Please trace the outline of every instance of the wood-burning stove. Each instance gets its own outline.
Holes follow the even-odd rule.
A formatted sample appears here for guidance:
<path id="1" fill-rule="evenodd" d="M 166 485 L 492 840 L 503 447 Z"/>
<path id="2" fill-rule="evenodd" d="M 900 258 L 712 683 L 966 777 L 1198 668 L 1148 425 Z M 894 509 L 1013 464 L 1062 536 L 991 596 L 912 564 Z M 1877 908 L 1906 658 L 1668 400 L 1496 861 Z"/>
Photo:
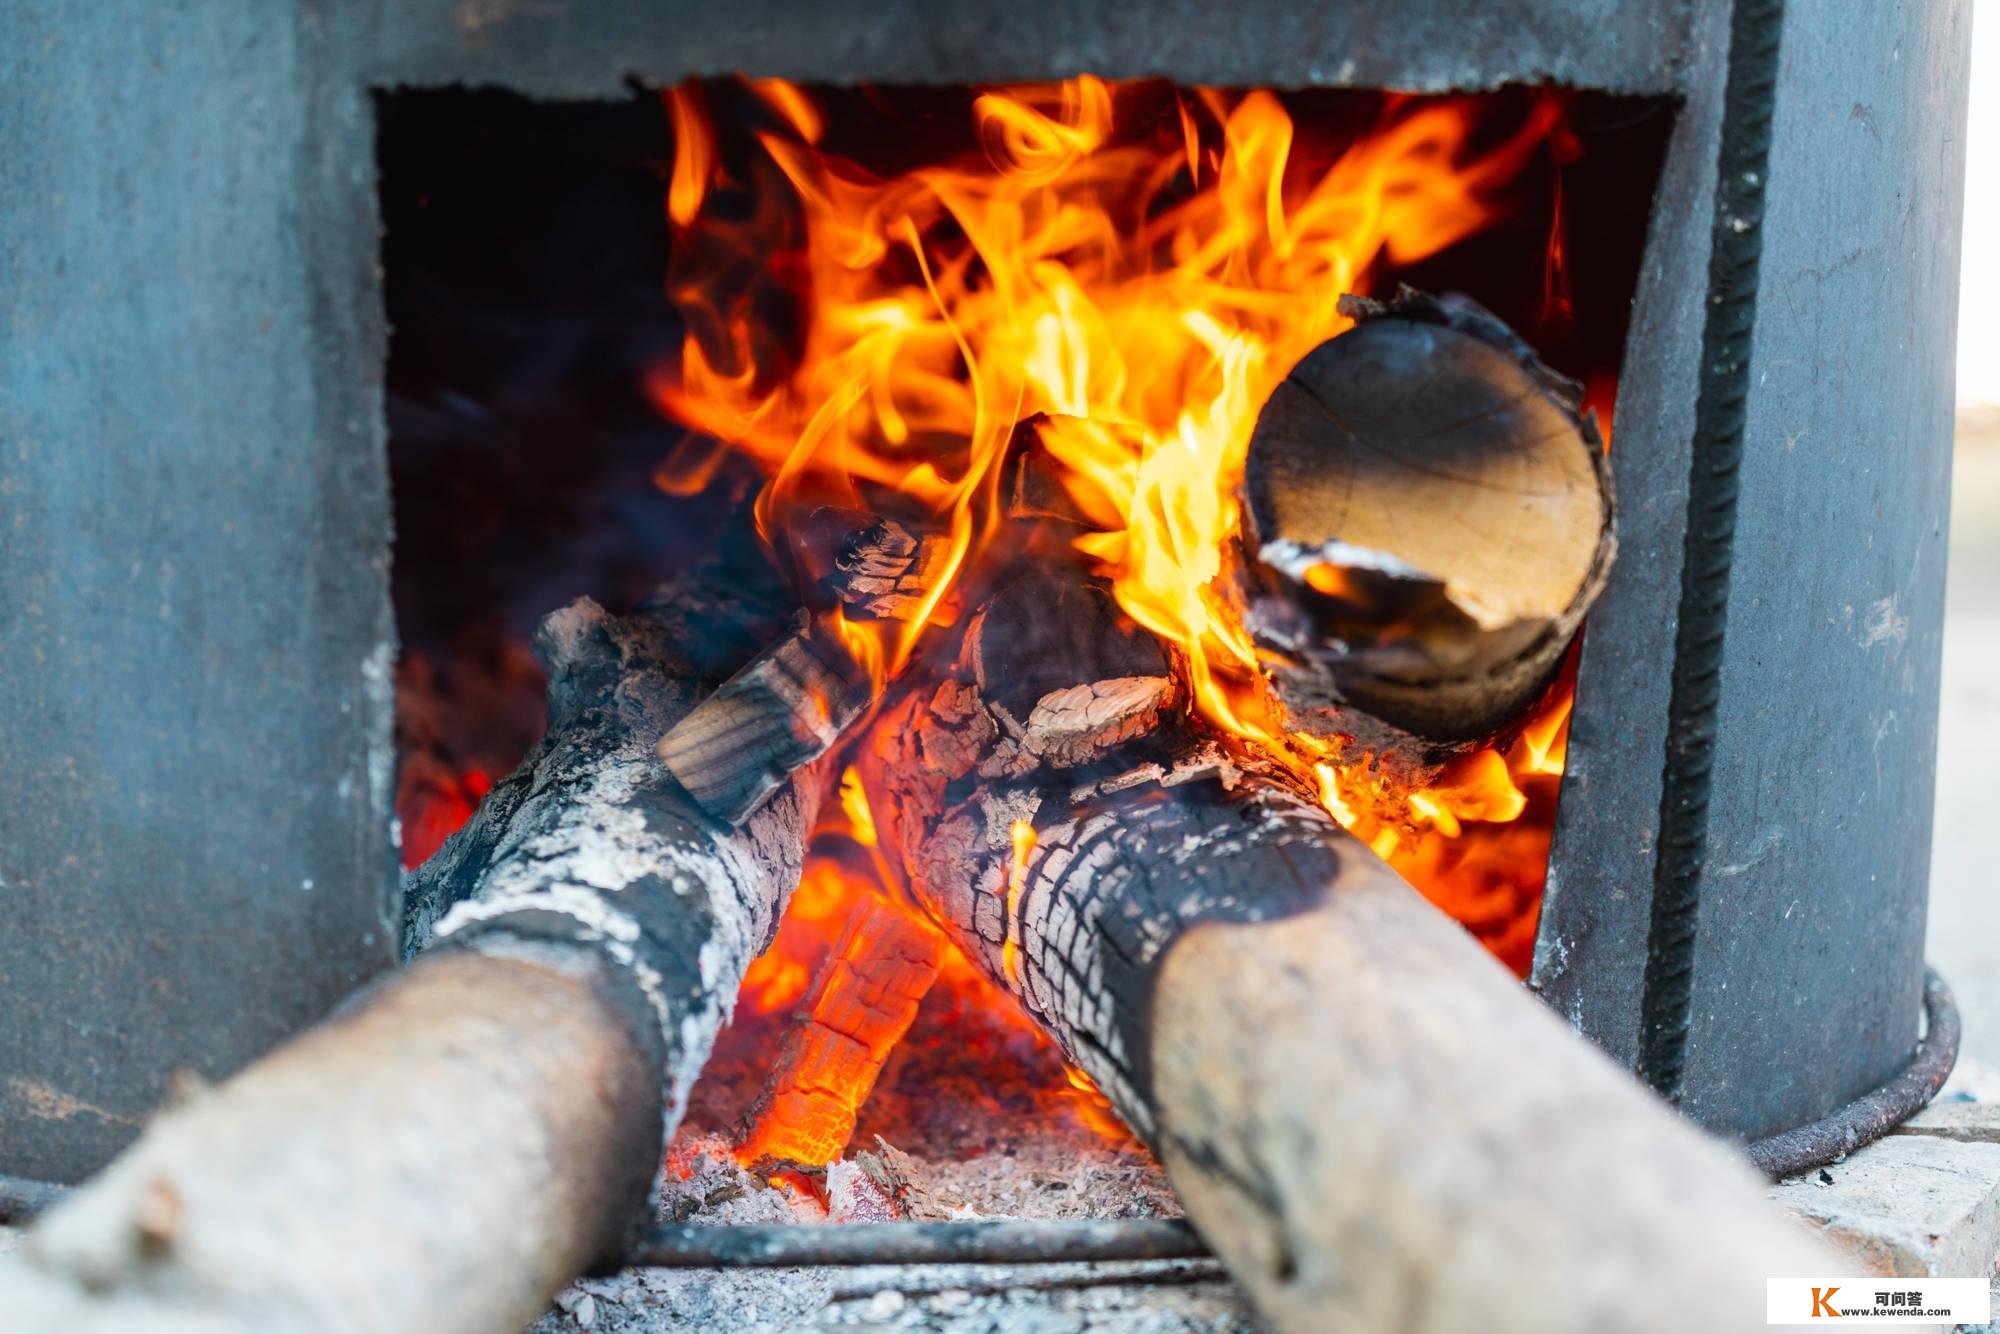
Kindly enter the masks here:
<path id="1" fill-rule="evenodd" d="M 0 253 L 12 275 L 12 331 L 0 363 L 7 616 L 0 618 L 0 1171 L 67 1180 L 98 1167 L 133 1135 L 178 1067 L 220 1076 L 392 965 L 398 933 L 388 490 L 381 389 L 386 337 L 378 266 L 372 93 L 392 88 L 495 84 L 537 97 L 612 98 L 708 71 L 743 70 L 822 84 L 965 84 L 1092 73 L 1183 84 L 1446 91 L 1544 82 L 1657 101 L 1672 108 L 1623 355 L 1612 463 L 1620 504 L 1620 556 L 1582 642 L 1568 764 L 1529 983 L 1578 1028 L 1705 1126 L 1756 1139 L 1815 1120 L 1884 1083 L 1909 1061 L 1921 1012 L 1964 86 L 1966 6 L 1792 4 L 1782 43 L 1759 67 L 1742 34 L 1775 41 L 1777 16 L 1729 5 L 1442 1 L 1326 11 L 1150 1 L 1073 7 L 1060 15 L 965 2 L 889 17 L 870 6 L 109 7 L 10 14 L 0 77 Z M 1724 226 L 1760 243 L 1755 267 L 1711 252 L 1719 164 L 1757 162 L 1720 183 L 1745 208 Z M 1754 309 L 1754 325 L 1722 328 L 1731 310 Z"/>

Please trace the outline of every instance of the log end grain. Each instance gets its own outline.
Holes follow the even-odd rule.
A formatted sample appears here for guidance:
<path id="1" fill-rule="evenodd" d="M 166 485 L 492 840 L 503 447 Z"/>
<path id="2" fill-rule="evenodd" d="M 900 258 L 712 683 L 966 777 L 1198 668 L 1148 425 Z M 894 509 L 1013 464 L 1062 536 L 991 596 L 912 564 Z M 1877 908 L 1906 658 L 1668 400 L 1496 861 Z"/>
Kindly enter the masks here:
<path id="1" fill-rule="evenodd" d="M 1394 303 L 1351 302 L 1359 324 L 1308 354 L 1269 398 L 1253 435 L 1243 481 L 1246 623 L 1268 654 L 1279 693 L 1299 726 L 1328 735 L 1357 735 L 1373 720 L 1432 744 L 1483 740 L 1518 714 L 1545 687 L 1606 577 L 1615 549 L 1615 513 L 1602 443 L 1574 385 L 1549 371 L 1518 338 L 1477 307 L 1409 293 Z"/>

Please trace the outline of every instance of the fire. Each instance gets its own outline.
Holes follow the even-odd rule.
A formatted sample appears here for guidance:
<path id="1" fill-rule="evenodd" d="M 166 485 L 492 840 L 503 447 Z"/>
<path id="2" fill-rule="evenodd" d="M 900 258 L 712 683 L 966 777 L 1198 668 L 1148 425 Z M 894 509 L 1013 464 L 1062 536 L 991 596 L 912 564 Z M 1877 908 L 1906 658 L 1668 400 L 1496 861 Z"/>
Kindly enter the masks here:
<path id="1" fill-rule="evenodd" d="M 762 1169 L 823 1165 L 841 1154 L 892 1048 L 906 1033 L 926 992 L 936 986 L 948 1006 L 983 1016 L 1032 1044 L 1044 1082 L 1042 1097 L 1110 1141 L 1130 1138 L 1107 1100 L 1081 1072 L 1068 1067 L 1012 995 L 999 988 L 896 892 L 886 864 L 878 859 L 873 810 L 858 773 L 850 767 L 840 777 L 838 802 L 817 827 L 802 878 L 771 947 L 752 963 L 738 992 L 737 1009 L 752 1016 L 795 1012 L 762 1100 L 734 1148 L 740 1163 Z M 1018 886 L 1036 839 L 1031 825 L 1015 823 L 1012 886 Z"/>
<path id="2" fill-rule="evenodd" d="M 1025 820 L 1014 820 L 1010 828 L 1011 854 L 1005 890 L 1005 908 L 1008 921 L 1014 925 L 1003 944 L 1002 967 L 1007 980 L 1018 988 L 1021 981 L 1019 966 L 1018 927 L 1020 902 L 1026 883 L 1030 856 L 1037 843 L 1034 827 Z"/>
<path id="3" fill-rule="evenodd" d="M 1365 764 L 1336 764 L 1325 742 L 1288 730 L 1264 687 L 1255 650 L 1216 579 L 1239 520 L 1233 494 L 1260 404 L 1303 354 L 1349 325 L 1336 301 L 1470 236 L 1503 215 L 1505 187 L 1540 153 L 1575 156 L 1555 95 L 1539 98 L 1517 126 L 1482 125 L 1477 100 L 1387 98 L 1377 124 L 1337 149 L 1305 138 L 1275 94 L 1203 89 L 1175 96 L 1173 121 L 1120 114 L 1148 89 L 1083 78 L 987 91 L 970 105 L 977 152 L 884 175 L 823 146 L 824 119 L 803 90 L 767 79 L 751 86 L 770 116 L 729 167 L 693 90 L 667 94 L 678 145 L 666 202 L 677 256 L 669 286 L 689 321 L 685 344 L 648 386 L 665 413 L 760 464 L 767 478 L 756 508 L 761 534 L 783 555 L 790 521 L 828 502 L 913 516 L 950 535 L 950 574 L 967 569 L 998 525 L 1000 464 L 1018 421 L 1052 413 L 1042 436 L 1077 506 L 1102 526 L 1075 543 L 1111 581 L 1123 610 L 1177 649 L 1201 716 L 1248 749 L 1287 765 L 1336 817 L 1521 971 L 1527 963 L 1568 713 L 1568 686 L 1554 692 L 1508 748 L 1473 755 L 1421 792 L 1393 791 Z M 945 622 L 947 580 L 931 590 L 923 615 L 905 623 L 844 623 L 843 632 L 879 678 L 900 669 L 929 623 Z M 695 444 L 661 470 L 664 487 L 695 490 L 716 465 L 716 450 Z M 772 334 L 768 281 L 785 287 L 799 328 L 787 339 Z M 755 257 L 762 280 L 748 283 L 716 253 Z M 1565 283 L 1560 230 L 1550 236 L 1551 283 Z M 752 196 L 747 210 L 712 207 L 729 192 Z"/>

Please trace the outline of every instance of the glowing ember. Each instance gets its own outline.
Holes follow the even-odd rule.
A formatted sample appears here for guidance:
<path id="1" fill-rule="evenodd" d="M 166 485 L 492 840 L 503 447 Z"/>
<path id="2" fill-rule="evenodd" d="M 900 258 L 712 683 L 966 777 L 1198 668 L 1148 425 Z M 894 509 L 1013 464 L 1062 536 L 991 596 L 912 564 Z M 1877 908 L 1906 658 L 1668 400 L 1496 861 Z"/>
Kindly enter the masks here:
<path id="1" fill-rule="evenodd" d="M 820 1166 L 839 1156 L 853 1134 L 855 1120 L 891 1050 L 910 1028 L 918 1007 L 938 975 L 945 941 L 928 920 L 866 888 L 847 896 L 844 926 L 813 986 L 811 1000 L 790 1029 L 776 1061 L 766 1094 L 737 1153 L 746 1164 L 769 1159 Z"/>
<path id="2" fill-rule="evenodd" d="M 1051 413 L 1040 434 L 1075 505 L 1102 526 L 1076 543 L 1112 581 L 1122 609 L 1176 648 L 1201 716 L 1247 748 L 1286 765 L 1379 854 L 1524 972 L 1538 905 L 1569 695 L 1559 688 L 1509 749 L 1470 756 L 1421 792 L 1394 790 L 1367 764 L 1336 764 L 1326 742 L 1287 729 L 1239 618 L 1215 585 L 1239 519 L 1233 493 L 1259 406 L 1300 357 L 1349 325 L 1335 306 L 1341 293 L 1384 288 L 1394 272 L 1468 237 L 1501 216 L 1503 188 L 1538 155 L 1575 156 L 1556 97 L 1540 97 L 1514 126 L 1481 125 L 1476 99 L 1387 99 L 1379 123 L 1338 149 L 1304 140 L 1280 100 L 1267 92 L 1175 94 L 1173 123 L 1119 114 L 1146 90 L 1087 78 L 984 93 L 970 107 L 979 152 L 885 176 L 819 145 L 824 122 L 800 89 L 766 81 L 753 90 L 775 115 L 731 177 L 693 91 L 667 96 L 679 143 L 667 201 L 676 236 L 672 294 L 688 319 L 689 337 L 649 386 L 663 411 L 763 466 L 759 529 L 783 556 L 793 520 L 822 503 L 914 515 L 950 534 L 952 574 L 968 568 L 998 525 L 999 465 L 1018 421 Z M 881 675 L 898 669 L 947 597 L 940 583 L 921 616 L 904 623 L 846 623 L 843 631 Z M 783 281 L 799 327 L 788 339 L 773 336 L 768 291 L 712 258 L 757 256 L 759 273 Z M 662 485 L 691 490 L 716 467 L 715 445 L 691 445 L 662 471 Z M 1550 307 L 1569 301 L 1559 216 L 1548 237 Z M 721 194 L 748 189 L 755 208 L 710 209 Z M 1344 571 L 1327 566 L 1315 586 L 1342 587 Z"/>
<path id="3" fill-rule="evenodd" d="M 891 1051 L 906 1033 L 934 982 L 944 1007 L 996 1022 L 1031 1047 L 1054 1093 L 1082 1124 L 1113 1141 L 1130 1137 L 1108 1102 L 1081 1072 L 1061 1066 L 1054 1044 L 1034 1026 L 1013 996 L 995 986 L 913 907 L 896 899 L 887 865 L 874 854 L 875 822 L 867 795 L 854 769 L 840 778 L 838 808 L 821 820 L 801 882 L 771 947 L 752 964 L 739 991 L 738 1009 L 752 1016 L 798 1009 L 780 1045 L 773 1070 L 734 1152 L 745 1166 L 823 1165 L 839 1157 Z M 1017 867 L 1033 847 L 1033 830 L 1023 822 L 1015 829 Z"/>
<path id="4" fill-rule="evenodd" d="M 1030 855 L 1036 845 L 1036 837 L 1032 825 L 1022 820 L 1014 820 L 1011 827 L 1012 850 L 1004 898 L 1009 923 L 1018 923 L 1020 898 L 1025 887 Z M 1016 987 L 1020 986 L 1018 932 L 1017 927 L 1010 927 L 1003 948 L 1002 966 L 1008 981 Z"/>

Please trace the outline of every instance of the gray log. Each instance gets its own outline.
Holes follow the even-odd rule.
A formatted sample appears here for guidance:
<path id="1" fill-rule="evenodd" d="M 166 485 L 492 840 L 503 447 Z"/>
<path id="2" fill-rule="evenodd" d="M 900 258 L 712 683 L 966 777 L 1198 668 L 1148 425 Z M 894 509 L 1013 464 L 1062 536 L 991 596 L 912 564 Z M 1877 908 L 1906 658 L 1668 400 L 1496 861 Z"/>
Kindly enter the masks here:
<path id="1" fill-rule="evenodd" d="M 867 775 L 872 790 L 892 792 L 887 834 L 927 907 L 970 957 L 1016 997 L 1160 1155 L 1191 1219 L 1280 1330 L 1656 1331 L 1762 1329 L 1764 1276 L 1834 1272 L 1839 1264 L 1763 1201 L 1757 1176 L 1726 1147 L 1706 1138 L 1564 1025 L 1485 951 L 1281 776 L 1254 771 L 1166 725 L 1146 741 L 1126 740 L 1084 769 L 1032 764 L 972 670 L 970 645 L 955 669 L 888 712 Z"/>
<path id="2" fill-rule="evenodd" d="M 690 797 L 655 750 L 660 739 L 790 626 L 776 613 L 719 581 L 664 588 L 630 617 L 613 617 L 587 598 L 547 617 L 535 642 L 549 674 L 549 732 L 514 774 L 496 785 L 472 820 L 406 881 L 407 949 L 413 951 L 436 937 L 476 939 L 488 933 L 582 942 L 607 953 L 644 997 L 664 1048 L 663 1097 L 671 1132 L 750 959 L 767 944 L 803 863 L 803 843 L 820 799 L 824 765 L 803 766 L 738 827 L 709 815 Z"/>

